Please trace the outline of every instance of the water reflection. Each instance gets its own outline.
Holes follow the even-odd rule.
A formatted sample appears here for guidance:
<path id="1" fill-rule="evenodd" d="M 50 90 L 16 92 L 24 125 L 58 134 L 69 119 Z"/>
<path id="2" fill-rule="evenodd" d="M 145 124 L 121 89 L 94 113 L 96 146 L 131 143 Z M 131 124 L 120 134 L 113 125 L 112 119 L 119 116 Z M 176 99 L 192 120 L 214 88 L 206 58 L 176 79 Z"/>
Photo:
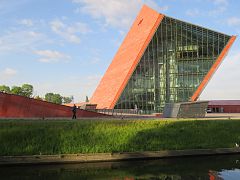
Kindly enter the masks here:
<path id="1" fill-rule="evenodd" d="M 90 179 L 103 180 L 109 179 L 110 180 L 160 180 L 203 180 L 207 179 L 212 180 L 240 180 L 240 155 L 223 155 L 225 156 L 191 157 L 181 158 L 163 159 L 157 160 L 121 162 L 103 163 L 90 163 L 82 164 L 60 165 L 23 166 L 18 166 L 0 167 L 0 179 L 15 180 L 27 180 L 34 179 L 38 180 L 42 179 L 49 180 L 58 180 L 81 179 L 86 180 Z"/>

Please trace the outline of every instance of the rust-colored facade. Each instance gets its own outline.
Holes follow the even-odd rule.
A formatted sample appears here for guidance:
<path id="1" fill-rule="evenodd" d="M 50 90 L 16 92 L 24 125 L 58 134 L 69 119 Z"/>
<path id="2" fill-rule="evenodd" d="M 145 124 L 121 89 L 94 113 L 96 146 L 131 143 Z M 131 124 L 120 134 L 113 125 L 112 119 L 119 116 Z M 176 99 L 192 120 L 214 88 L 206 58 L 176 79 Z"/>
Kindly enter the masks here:
<path id="1" fill-rule="evenodd" d="M 0 118 L 48 118 L 50 117 L 55 118 L 57 117 L 62 118 L 60 117 L 68 118 L 72 117 L 72 113 L 71 108 L 63 105 L 59 105 L 52 103 L 51 103 L 44 101 L 33 99 L 21 96 L 3 93 L 0 92 Z M 77 116 L 78 118 L 85 117 L 97 117 L 106 116 L 106 115 L 89 111 L 82 110 L 78 109 L 77 112 Z"/>
<path id="2" fill-rule="evenodd" d="M 142 56 L 144 52 L 152 38 L 156 30 L 164 16 L 144 5 L 142 9 L 136 19 L 129 32 L 123 42 L 109 67 L 97 88 L 90 101 L 93 104 L 97 104 L 97 108 L 102 109 L 106 108 L 109 109 L 113 109 L 116 103 L 125 87 Z"/>
<path id="3" fill-rule="evenodd" d="M 147 113 L 162 112 L 166 103 L 173 103 L 191 101 L 197 101 L 201 93 L 223 60 L 236 38 L 236 36 L 231 36 L 169 17 L 159 13 L 144 5 L 123 42 L 89 102 L 93 104 L 97 104 L 97 109 L 139 109 Z"/>

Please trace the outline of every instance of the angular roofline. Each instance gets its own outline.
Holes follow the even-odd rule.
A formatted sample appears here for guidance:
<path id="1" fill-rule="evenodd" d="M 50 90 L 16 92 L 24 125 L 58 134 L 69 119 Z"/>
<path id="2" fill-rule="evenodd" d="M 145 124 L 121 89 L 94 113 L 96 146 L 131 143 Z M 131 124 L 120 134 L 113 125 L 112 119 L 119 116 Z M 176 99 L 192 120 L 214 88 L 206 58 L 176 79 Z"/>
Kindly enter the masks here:
<path id="1" fill-rule="evenodd" d="M 177 20 L 190 25 L 196 26 L 203 29 L 215 32 L 216 33 L 224 35 L 231 37 L 231 35 L 227 34 L 224 33 L 216 30 L 214 30 L 210 28 L 201 26 L 201 25 L 188 22 L 187 21 L 176 18 L 169 16 L 166 15 L 164 16 L 172 19 Z"/>

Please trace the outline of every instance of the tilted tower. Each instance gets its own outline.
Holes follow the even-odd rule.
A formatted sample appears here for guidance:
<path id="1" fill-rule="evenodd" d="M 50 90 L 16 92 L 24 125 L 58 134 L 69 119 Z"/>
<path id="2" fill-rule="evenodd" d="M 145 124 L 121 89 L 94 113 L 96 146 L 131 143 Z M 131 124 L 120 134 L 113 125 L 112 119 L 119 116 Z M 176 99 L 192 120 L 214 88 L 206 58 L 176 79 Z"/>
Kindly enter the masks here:
<path id="1" fill-rule="evenodd" d="M 158 112 L 162 112 L 165 105 L 165 103 L 174 102 L 196 101 L 203 90 L 221 63 L 237 36 L 231 36 L 169 17 L 159 13 L 144 5 L 119 49 L 97 88 L 89 102 L 96 104 L 98 109 L 133 109 L 135 105 L 146 113 Z"/>

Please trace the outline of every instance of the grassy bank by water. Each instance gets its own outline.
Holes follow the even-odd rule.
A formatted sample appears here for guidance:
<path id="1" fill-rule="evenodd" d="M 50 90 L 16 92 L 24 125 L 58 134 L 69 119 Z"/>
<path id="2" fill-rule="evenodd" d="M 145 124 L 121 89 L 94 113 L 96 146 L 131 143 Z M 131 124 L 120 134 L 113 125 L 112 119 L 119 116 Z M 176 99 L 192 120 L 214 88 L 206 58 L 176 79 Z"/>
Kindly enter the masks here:
<path id="1" fill-rule="evenodd" d="M 26 155 L 49 154 L 47 155 L 58 154 L 87 153 L 118 152 L 151 151 L 166 150 L 194 149 L 217 148 L 234 148 L 236 142 L 240 143 L 240 120 L 167 120 L 169 121 L 161 120 L 89 120 L 74 121 L 68 120 L 31 121 L 29 120 L 0 120 L 0 156 L 7 155 Z"/>

